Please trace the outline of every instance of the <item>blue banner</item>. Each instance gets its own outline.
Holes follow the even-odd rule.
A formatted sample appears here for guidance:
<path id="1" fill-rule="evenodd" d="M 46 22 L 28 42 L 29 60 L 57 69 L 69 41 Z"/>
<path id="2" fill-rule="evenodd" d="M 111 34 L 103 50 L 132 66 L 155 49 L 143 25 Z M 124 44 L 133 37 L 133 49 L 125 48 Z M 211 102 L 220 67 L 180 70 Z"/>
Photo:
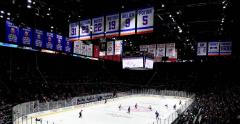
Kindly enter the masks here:
<path id="1" fill-rule="evenodd" d="M 59 51 L 63 51 L 64 49 L 64 44 L 65 46 L 63 36 L 59 35 L 56 35 L 55 46 L 56 44 L 56 50 Z"/>
<path id="2" fill-rule="evenodd" d="M 26 28 L 20 28 L 19 36 L 19 40 L 20 44 L 27 45 L 28 46 L 32 45 L 32 29 L 28 27 Z"/>
<path id="3" fill-rule="evenodd" d="M 34 38 L 33 47 L 44 48 L 45 48 L 45 41 L 44 43 L 45 33 L 47 33 L 40 30 L 36 29 L 35 28 L 34 34 Z"/>
<path id="4" fill-rule="evenodd" d="M 55 34 L 53 33 L 48 32 L 46 33 L 45 44 L 45 48 L 47 49 L 54 50 L 55 48 Z"/>
<path id="5" fill-rule="evenodd" d="M 15 26 L 12 22 L 8 21 L 6 21 L 6 26 L 5 24 L 6 28 L 6 40 L 5 38 L 6 42 L 14 43 L 17 43 L 18 42 L 19 28 L 20 27 Z"/>
<path id="6" fill-rule="evenodd" d="M 65 40 L 64 44 L 65 42 L 64 47 L 64 51 L 67 53 L 72 53 L 73 51 L 73 42 L 72 42 L 66 37 L 64 37 L 64 42 Z"/>

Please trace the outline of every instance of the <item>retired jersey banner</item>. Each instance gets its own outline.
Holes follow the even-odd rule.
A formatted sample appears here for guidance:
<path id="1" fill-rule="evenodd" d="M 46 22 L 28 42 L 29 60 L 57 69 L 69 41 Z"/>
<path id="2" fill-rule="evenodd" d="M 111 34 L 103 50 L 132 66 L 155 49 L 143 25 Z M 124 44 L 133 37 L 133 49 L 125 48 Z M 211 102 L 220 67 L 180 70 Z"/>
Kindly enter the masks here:
<path id="1" fill-rule="evenodd" d="M 219 55 L 219 42 L 209 42 L 208 47 L 208 56 L 215 56 Z"/>
<path id="2" fill-rule="evenodd" d="M 59 51 L 63 51 L 63 50 L 65 43 L 64 44 L 65 39 L 62 38 L 64 37 L 60 35 L 56 35 L 56 43 L 55 41 L 56 46 L 56 50 Z"/>
<path id="3" fill-rule="evenodd" d="M 135 20 L 136 11 L 128 11 L 130 12 L 125 12 L 121 13 L 121 27 L 120 36 L 130 35 L 135 34 L 135 30 L 136 28 L 135 24 L 136 24 L 135 22 L 136 18 Z"/>
<path id="4" fill-rule="evenodd" d="M 220 42 L 220 55 L 231 55 L 232 51 L 232 42 Z"/>
<path id="5" fill-rule="evenodd" d="M 6 42 L 15 43 L 19 42 L 18 41 L 19 31 L 19 27 L 15 26 L 12 22 L 8 21 L 6 21 L 6 26 L 5 24 L 6 28 Z"/>
<path id="6" fill-rule="evenodd" d="M 119 35 L 119 26 L 120 28 L 119 23 L 120 19 L 119 21 L 120 17 L 119 19 L 119 14 L 113 14 L 115 15 L 110 15 L 106 16 L 106 23 L 105 27 L 106 31 L 106 37 L 120 36 Z"/>
<path id="7" fill-rule="evenodd" d="M 41 31 L 42 30 L 35 29 L 34 34 L 34 40 L 33 45 L 34 47 L 45 48 L 44 37 L 45 39 L 45 32 Z"/>
<path id="8" fill-rule="evenodd" d="M 197 55 L 200 56 L 206 56 L 207 54 L 207 42 L 199 42 L 198 44 L 197 51 Z"/>
<path id="9" fill-rule="evenodd" d="M 94 18 L 92 20 L 92 24 L 93 28 L 92 33 L 92 39 L 95 39 L 104 37 L 104 16 L 96 18 Z"/>
<path id="10" fill-rule="evenodd" d="M 153 32 L 154 20 L 154 9 L 153 7 L 151 8 L 147 8 L 138 10 L 137 13 L 137 34 L 140 34 Z"/>
<path id="11" fill-rule="evenodd" d="M 115 53 L 114 51 L 115 55 L 121 55 L 122 53 L 122 40 L 116 40 L 115 43 Z"/>
<path id="12" fill-rule="evenodd" d="M 90 30 L 91 26 L 91 20 L 89 19 L 85 20 L 80 21 L 80 40 L 87 40 L 91 39 L 90 34 L 91 34 Z"/>
<path id="13" fill-rule="evenodd" d="M 54 39 L 55 41 L 55 37 L 54 33 L 47 32 L 46 35 L 46 40 L 45 45 L 46 43 L 45 47 L 46 46 L 45 48 L 49 49 L 54 50 L 55 45 L 54 47 L 55 43 L 54 45 L 55 42 Z"/>
<path id="14" fill-rule="evenodd" d="M 79 40 L 80 36 L 79 26 L 79 22 L 77 22 L 69 24 L 69 39 L 70 41 L 74 41 Z"/>
<path id="15" fill-rule="evenodd" d="M 177 58 L 176 48 L 175 47 L 175 43 L 167 43 L 166 46 L 166 57 L 169 57 L 169 59 L 176 58 Z"/>
<path id="16" fill-rule="evenodd" d="M 72 42 L 74 43 L 73 52 L 75 54 L 80 54 L 80 43 L 83 41 L 75 41 L 77 42 Z"/>
<path id="17" fill-rule="evenodd" d="M 28 27 L 24 28 L 20 28 L 20 32 L 19 34 L 20 38 L 19 36 L 20 42 L 21 44 L 30 46 L 32 43 L 32 29 Z"/>
<path id="18" fill-rule="evenodd" d="M 107 44 L 107 55 L 114 55 L 114 41 L 108 41 Z"/>
<path id="19" fill-rule="evenodd" d="M 72 46 L 73 42 L 70 41 L 69 38 L 66 37 L 64 38 L 65 40 L 64 44 L 65 43 L 64 47 L 65 45 L 64 50 L 67 54 L 68 53 L 72 53 L 73 49 L 73 44 Z"/>

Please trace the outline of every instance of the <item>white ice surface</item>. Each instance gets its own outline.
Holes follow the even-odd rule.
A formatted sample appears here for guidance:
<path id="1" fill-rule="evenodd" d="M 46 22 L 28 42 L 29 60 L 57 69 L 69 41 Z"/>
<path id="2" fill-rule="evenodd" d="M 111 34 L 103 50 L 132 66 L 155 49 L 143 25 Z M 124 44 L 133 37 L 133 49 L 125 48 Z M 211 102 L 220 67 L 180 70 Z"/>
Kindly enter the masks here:
<path id="1" fill-rule="evenodd" d="M 161 120 L 167 119 L 175 110 L 173 109 L 173 105 L 176 104 L 177 109 L 180 107 L 179 102 L 181 100 L 183 105 L 186 101 L 191 100 L 188 98 L 183 98 L 167 96 L 159 96 L 155 97 L 151 96 L 138 96 L 134 97 L 128 97 L 121 99 L 116 100 L 111 102 L 107 102 L 106 104 L 98 104 L 86 107 L 74 109 L 69 111 L 52 113 L 53 114 L 42 115 L 38 115 L 38 118 L 41 118 L 46 124 L 46 120 L 47 121 L 51 124 L 54 122 L 54 124 L 153 124 L 153 122 L 156 122 L 155 113 L 157 111 L 159 112 Z M 127 113 L 127 109 L 130 105 L 131 109 L 131 114 Z M 79 110 L 83 110 L 82 114 L 82 118 L 79 118 Z M 137 109 L 133 108 L 136 103 L 138 104 L 138 108 Z M 151 112 L 148 108 L 150 104 L 152 106 L 152 110 Z M 122 108 L 120 111 L 118 107 L 121 103 Z M 164 105 L 168 104 L 168 108 Z"/>

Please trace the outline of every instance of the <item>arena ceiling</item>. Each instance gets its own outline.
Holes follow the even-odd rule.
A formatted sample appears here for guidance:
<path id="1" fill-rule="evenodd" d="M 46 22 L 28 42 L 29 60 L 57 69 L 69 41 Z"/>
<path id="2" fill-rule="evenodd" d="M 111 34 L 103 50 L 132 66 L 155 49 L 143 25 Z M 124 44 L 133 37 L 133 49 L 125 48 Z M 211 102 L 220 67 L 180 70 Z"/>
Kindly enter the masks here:
<path id="1" fill-rule="evenodd" d="M 30 0 L 36 4 L 32 4 L 31 9 L 27 8 L 27 0 L 0 0 L 0 6 L 3 10 L 11 12 L 11 19 L 19 23 L 19 24 L 28 25 L 42 29 L 51 30 L 62 33 L 66 35 L 68 34 L 68 23 L 73 21 L 80 20 L 83 18 L 86 18 L 103 15 L 110 13 L 119 12 L 126 10 L 139 8 L 149 6 L 154 6 L 156 11 L 155 15 L 155 19 L 156 31 L 159 37 L 175 37 L 176 39 L 189 40 L 208 40 L 231 39 L 231 28 L 233 24 L 232 9 L 232 4 L 230 0 Z M 51 26 L 55 27 L 52 29 L 49 27 Z"/>

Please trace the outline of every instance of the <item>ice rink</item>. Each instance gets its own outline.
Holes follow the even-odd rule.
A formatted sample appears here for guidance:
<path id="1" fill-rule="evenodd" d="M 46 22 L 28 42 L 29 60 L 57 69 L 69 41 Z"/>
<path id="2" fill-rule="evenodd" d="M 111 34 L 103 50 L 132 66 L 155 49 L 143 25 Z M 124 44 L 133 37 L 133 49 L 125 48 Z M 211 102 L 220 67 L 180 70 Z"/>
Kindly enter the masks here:
<path id="1" fill-rule="evenodd" d="M 36 115 L 32 118 L 41 118 L 44 122 L 48 121 L 50 124 L 54 122 L 54 124 L 151 124 L 156 123 L 155 111 L 159 111 L 161 121 L 162 120 L 167 119 L 172 113 L 176 111 L 173 107 L 176 103 L 176 109 L 180 108 L 179 102 L 181 99 L 182 105 L 186 102 L 192 99 L 188 98 L 183 98 L 167 96 L 136 96 L 132 97 L 125 97 L 118 99 L 113 100 L 115 101 L 108 101 L 106 104 L 102 103 L 80 108 L 76 108 L 71 110 L 59 112 L 54 112 Z M 131 109 L 131 113 L 127 113 L 127 109 L 130 105 Z M 82 114 L 82 118 L 79 118 L 79 114 L 80 110 L 83 110 Z M 138 106 L 136 110 L 134 106 L 137 102 Z M 152 111 L 148 108 L 151 104 Z M 120 109 L 118 108 L 121 103 L 122 108 Z M 168 107 L 165 106 L 167 103 Z"/>

